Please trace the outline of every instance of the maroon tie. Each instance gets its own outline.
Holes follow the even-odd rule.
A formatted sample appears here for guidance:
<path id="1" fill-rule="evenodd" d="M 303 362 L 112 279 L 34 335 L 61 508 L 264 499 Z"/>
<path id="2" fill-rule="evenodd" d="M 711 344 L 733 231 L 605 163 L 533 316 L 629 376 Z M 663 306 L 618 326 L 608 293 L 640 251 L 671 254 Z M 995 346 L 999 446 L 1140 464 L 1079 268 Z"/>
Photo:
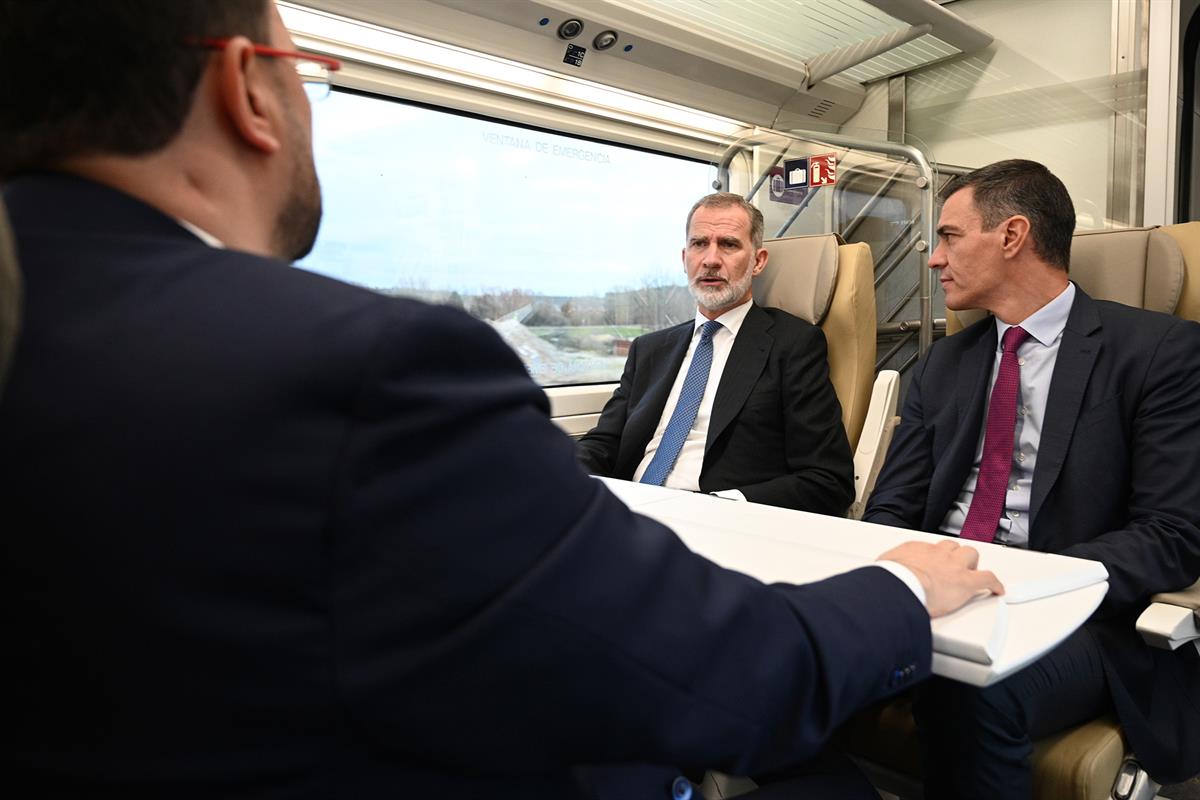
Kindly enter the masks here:
<path id="1" fill-rule="evenodd" d="M 1019 387 L 1019 367 L 1016 351 L 1030 334 L 1018 325 L 1006 330 L 1002 340 L 1002 352 L 999 371 L 993 387 L 988 411 L 983 452 L 974 495 L 960 535 L 961 538 L 989 542 L 993 541 L 1004 506 L 1013 457 L 1016 416 L 1016 403 Z"/>

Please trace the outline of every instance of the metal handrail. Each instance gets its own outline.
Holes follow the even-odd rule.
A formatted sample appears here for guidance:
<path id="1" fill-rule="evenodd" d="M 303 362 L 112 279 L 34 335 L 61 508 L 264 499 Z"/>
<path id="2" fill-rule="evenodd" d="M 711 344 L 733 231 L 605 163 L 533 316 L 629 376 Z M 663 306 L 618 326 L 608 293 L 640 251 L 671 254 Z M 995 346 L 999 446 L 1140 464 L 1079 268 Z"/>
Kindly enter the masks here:
<path id="1" fill-rule="evenodd" d="M 937 170 L 939 173 L 953 176 L 960 176 L 968 174 L 974 170 L 974 168 L 960 166 L 941 163 L 937 163 Z"/>
<path id="2" fill-rule="evenodd" d="M 783 144 L 785 152 L 793 143 L 802 142 L 903 158 L 914 165 L 918 173 L 916 184 L 921 191 L 920 237 L 914 245 L 920 254 L 920 275 L 917 289 L 920 293 L 920 319 L 923 323 L 918 332 L 918 354 L 924 354 L 932 344 L 932 299 L 935 279 L 927 267 L 929 251 L 933 242 L 935 178 L 934 170 L 922 152 L 914 146 L 893 142 L 881 142 L 836 134 L 795 132 L 783 132 L 758 128 L 732 142 L 722 155 L 718 165 L 717 189 L 728 190 L 730 186 L 730 165 L 738 154 L 756 146 L 770 144 Z M 788 227 L 804 208 L 799 208 L 784 228 Z M 765 173 L 755 184 L 755 192 L 766 178 Z M 810 191 L 806 201 L 815 193 Z"/>
<path id="3" fill-rule="evenodd" d="M 904 320 L 899 322 L 891 322 L 878 325 L 877 332 L 882 335 L 888 335 L 909 334 L 914 333 L 920 329 L 921 325 L 921 320 Z M 933 323 L 934 333 L 944 333 L 946 326 L 946 322 L 945 318 L 934 318 Z"/>

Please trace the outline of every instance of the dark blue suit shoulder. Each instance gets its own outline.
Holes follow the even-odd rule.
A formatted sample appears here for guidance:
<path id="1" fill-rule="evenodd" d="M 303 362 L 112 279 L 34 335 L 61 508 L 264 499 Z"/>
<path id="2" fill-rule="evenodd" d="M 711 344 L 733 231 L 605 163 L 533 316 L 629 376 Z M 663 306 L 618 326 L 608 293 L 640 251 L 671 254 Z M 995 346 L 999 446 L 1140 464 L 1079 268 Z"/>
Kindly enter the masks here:
<path id="1" fill-rule="evenodd" d="M 774 325 L 786 330 L 807 331 L 816 331 L 823 336 L 823 332 L 819 326 L 782 309 L 772 307 L 758 306 L 770 316 Z"/>
<path id="2" fill-rule="evenodd" d="M 1196 327 L 1197 323 L 1179 318 L 1166 313 L 1139 308 L 1112 301 L 1092 299 L 1103 324 L 1134 326 L 1143 330 L 1149 329 L 1163 332 L 1177 325 Z"/>

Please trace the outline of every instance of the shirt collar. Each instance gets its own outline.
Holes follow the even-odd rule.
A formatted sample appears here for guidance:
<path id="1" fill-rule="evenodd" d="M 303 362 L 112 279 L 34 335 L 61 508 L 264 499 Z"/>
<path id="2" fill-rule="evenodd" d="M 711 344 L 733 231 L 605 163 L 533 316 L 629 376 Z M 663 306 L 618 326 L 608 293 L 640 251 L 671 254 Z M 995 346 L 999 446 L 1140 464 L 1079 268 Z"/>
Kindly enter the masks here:
<path id="1" fill-rule="evenodd" d="M 753 303 L 752 299 L 748 301 L 722 314 L 716 320 L 735 337 Z M 702 326 L 709 320 L 697 310 L 694 326 L 693 335 L 694 337 Z"/>
<path id="2" fill-rule="evenodd" d="M 205 230 L 187 221 L 177 217 L 175 221 L 198 238 L 208 246 L 219 249 L 226 249 L 223 242 Z"/>
<path id="3" fill-rule="evenodd" d="M 1068 282 L 1067 287 L 1057 296 L 1018 324 L 1043 346 L 1049 346 L 1060 336 L 1065 328 L 1076 293 L 1074 282 Z M 1002 341 L 1005 333 L 1012 326 L 996 318 L 998 343 Z"/>

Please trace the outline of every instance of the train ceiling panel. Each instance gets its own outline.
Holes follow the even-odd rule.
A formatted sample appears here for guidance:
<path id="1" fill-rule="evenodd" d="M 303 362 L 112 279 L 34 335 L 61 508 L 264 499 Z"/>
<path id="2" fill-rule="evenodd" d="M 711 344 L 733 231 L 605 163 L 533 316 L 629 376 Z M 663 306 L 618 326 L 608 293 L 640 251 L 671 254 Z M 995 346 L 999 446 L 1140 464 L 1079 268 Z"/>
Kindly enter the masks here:
<path id="1" fill-rule="evenodd" d="M 715 113 L 750 123 L 775 127 L 803 127 L 814 122 L 840 124 L 862 106 L 863 84 L 986 46 L 992 38 L 931 0 L 598 0 L 300 0 L 310 7 Z"/>
<path id="2" fill-rule="evenodd" d="M 809 64 L 828 53 L 928 24 L 943 38 L 928 32 L 840 72 L 842 76 L 862 84 L 986 46 L 992 38 L 929 0 L 755 0 L 611 0 L 613 5 L 634 10 L 649 18 L 656 17 L 681 28 L 713 33 L 741 49 L 752 49 Z"/>

